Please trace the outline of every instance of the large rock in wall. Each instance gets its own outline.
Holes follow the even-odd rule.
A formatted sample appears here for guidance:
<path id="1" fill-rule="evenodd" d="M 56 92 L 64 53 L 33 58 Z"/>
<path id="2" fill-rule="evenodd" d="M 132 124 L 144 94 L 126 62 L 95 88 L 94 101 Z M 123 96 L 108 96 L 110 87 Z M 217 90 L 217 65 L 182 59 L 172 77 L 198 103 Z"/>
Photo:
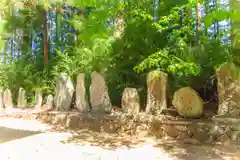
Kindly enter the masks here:
<path id="1" fill-rule="evenodd" d="M 189 87 L 183 87 L 175 92 L 174 94 L 172 103 L 177 110 L 177 111 L 179 114 L 180 115 L 187 118 L 196 118 L 201 116 L 203 112 L 203 101 L 196 91 Z"/>
<path id="2" fill-rule="evenodd" d="M 219 103 L 218 110 L 218 115 L 225 115 L 240 116 L 240 68 L 239 68 L 232 63 L 226 63 L 216 70 L 217 83 L 218 93 L 218 99 Z"/>
<path id="3" fill-rule="evenodd" d="M 8 89 L 7 88 L 4 92 L 3 99 L 4 106 L 6 109 L 10 109 L 13 108 L 12 95 L 11 91 Z"/>
<path id="4" fill-rule="evenodd" d="M 91 78 L 90 95 L 90 99 L 92 112 L 111 112 L 112 108 L 112 105 L 109 97 L 107 85 L 103 76 L 96 72 L 94 72 L 91 74 Z"/>
<path id="5" fill-rule="evenodd" d="M 123 112 L 127 113 L 129 115 L 137 115 L 139 113 L 140 109 L 140 98 L 136 88 L 125 88 L 122 95 L 122 102 L 121 100 L 122 108 Z"/>
<path id="6" fill-rule="evenodd" d="M 167 85 L 168 77 L 166 73 L 159 71 L 153 71 L 149 73 L 147 77 L 147 99 L 147 103 L 146 112 L 149 113 L 157 114 L 161 113 L 162 109 L 166 109 L 167 107 Z"/>
<path id="7" fill-rule="evenodd" d="M 85 81 L 85 75 L 84 73 L 80 73 L 77 77 L 76 93 L 76 108 L 81 112 L 88 112 L 90 109 L 88 101 L 86 96 Z"/>
<path id="8" fill-rule="evenodd" d="M 25 90 L 23 88 L 19 88 L 18 96 L 17 103 L 17 107 L 23 108 L 26 107 L 27 103 L 27 101 L 25 95 Z"/>
<path id="9" fill-rule="evenodd" d="M 74 87 L 72 82 L 70 78 L 67 73 L 62 73 L 61 72 L 59 81 L 57 83 L 55 90 L 54 104 L 56 108 L 56 110 L 62 111 L 66 111 L 70 110 L 72 102 L 74 91 Z"/>

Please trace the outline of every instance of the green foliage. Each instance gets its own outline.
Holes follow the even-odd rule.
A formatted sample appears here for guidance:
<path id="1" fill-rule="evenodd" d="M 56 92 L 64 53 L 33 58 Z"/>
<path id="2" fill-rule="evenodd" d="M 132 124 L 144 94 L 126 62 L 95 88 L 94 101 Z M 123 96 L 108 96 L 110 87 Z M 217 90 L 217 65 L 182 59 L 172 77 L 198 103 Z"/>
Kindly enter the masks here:
<path id="1" fill-rule="evenodd" d="M 37 3 L 36 7 L 29 8 L 20 3 L 15 8 L 4 1 L 0 4 L 5 6 L 3 17 L 4 23 L 0 26 L 1 40 L 2 46 L 6 48 L 6 39 L 13 36 L 17 29 L 24 31 L 25 36 L 21 42 L 23 54 L 18 58 L 12 58 L 13 52 L 10 57 L 3 53 L 4 60 L 0 65 L 0 85 L 4 88 L 11 88 L 15 95 L 19 87 L 23 87 L 27 90 L 29 101 L 32 101 L 35 90 L 40 90 L 45 93 L 54 93 L 54 87 L 60 72 L 67 72 L 75 84 L 77 75 L 81 72 L 87 75 L 86 87 L 90 86 L 90 75 L 93 71 L 97 71 L 103 74 L 108 82 L 110 95 L 113 103 L 119 105 L 121 98 L 121 93 L 125 87 L 133 87 L 137 88 L 142 96 L 146 94 L 146 74 L 151 70 L 161 70 L 169 74 L 169 95 L 171 96 L 173 91 L 182 86 L 190 85 L 194 87 L 197 86 L 195 80 L 199 79 L 211 88 L 210 83 L 214 74 L 214 70 L 226 61 L 233 61 L 237 59 L 237 51 L 229 44 L 222 44 L 219 39 L 228 33 L 218 29 L 216 37 L 211 39 L 204 33 L 212 24 L 225 19 L 231 19 L 236 21 L 238 12 L 229 12 L 216 7 L 203 18 L 199 20 L 205 25 L 196 32 L 196 21 L 201 17 L 197 17 L 195 11 L 198 1 L 194 0 L 183 0 L 179 1 L 171 0 L 162 0 L 155 6 L 152 0 L 129 0 L 122 2 L 119 0 L 107 0 L 103 1 L 87 0 L 82 1 L 76 0 L 69 0 L 64 3 L 59 0 L 55 0 L 50 2 L 44 0 Z M 44 66 L 43 41 L 41 35 L 37 42 L 43 46 L 39 50 L 30 48 L 33 36 L 37 33 L 42 30 L 43 20 L 42 11 L 57 12 L 56 20 L 50 24 L 55 27 L 53 31 L 49 31 L 56 36 L 55 40 L 49 39 L 48 46 L 54 47 L 54 51 L 49 50 L 49 64 Z M 116 28 L 115 26 L 118 19 L 124 19 L 123 34 L 121 37 L 113 37 Z M 68 20 L 64 17 L 71 7 L 76 9 L 86 9 L 83 11 L 72 15 L 68 14 Z M 18 14 L 13 14 L 14 9 L 19 9 Z M 238 38 L 238 34 L 234 34 L 237 42 Z M 76 34 L 77 40 L 72 39 Z M 69 30 L 73 27 L 75 31 Z M 63 27 L 66 25 L 70 27 Z M 63 41 L 64 38 L 68 40 Z"/>

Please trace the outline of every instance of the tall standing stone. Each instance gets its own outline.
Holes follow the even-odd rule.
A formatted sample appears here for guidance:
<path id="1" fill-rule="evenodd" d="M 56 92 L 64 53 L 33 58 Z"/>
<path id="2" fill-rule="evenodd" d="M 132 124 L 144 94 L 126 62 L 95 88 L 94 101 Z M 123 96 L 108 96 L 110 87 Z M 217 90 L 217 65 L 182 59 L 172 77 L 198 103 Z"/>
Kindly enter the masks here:
<path id="1" fill-rule="evenodd" d="M 4 92 L 3 99 L 4 106 L 6 109 L 10 109 L 13 108 L 12 95 L 11 91 L 8 89 L 7 88 Z"/>
<path id="2" fill-rule="evenodd" d="M 72 102 L 74 91 L 74 87 L 72 82 L 70 78 L 67 73 L 61 73 L 60 76 L 60 78 L 56 86 L 55 91 L 56 94 L 54 98 L 54 105 L 55 105 L 57 110 L 62 111 L 66 111 L 70 110 Z"/>
<path id="3" fill-rule="evenodd" d="M 90 100 L 93 113 L 94 112 L 111 112 L 112 106 L 109 96 L 108 91 L 107 85 L 103 77 L 98 73 L 94 71 L 91 75 L 91 79 L 90 94 Z"/>
<path id="4" fill-rule="evenodd" d="M 162 112 L 162 109 L 166 109 L 167 107 L 167 85 L 168 77 L 166 73 L 159 71 L 153 71 L 149 73 L 147 77 L 147 103 L 146 112 L 149 113 L 158 114 Z"/>
<path id="5" fill-rule="evenodd" d="M 0 89 L 0 110 L 3 110 L 4 109 L 3 96 L 3 92 L 1 88 Z"/>
<path id="6" fill-rule="evenodd" d="M 218 109 L 218 115 L 225 115 L 240 116 L 240 69 L 232 63 L 226 63 L 216 70 L 217 83 L 218 93 L 219 108 Z"/>
<path id="7" fill-rule="evenodd" d="M 122 102 L 122 108 L 123 112 L 127 113 L 129 115 L 137 115 L 139 113 L 140 109 L 140 98 L 136 88 L 125 88 L 122 95 L 122 99 L 121 104 Z"/>
<path id="8" fill-rule="evenodd" d="M 80 73 L 77 77 L 76 93 L 76 108 L 81 112 L 88 112 L 90 110 L 88 101 L 86 96 L 85 81 L 85 75 L 84 73 Z"/>
<path id="9" fill-rule="evenodd" d="M 172 103 L 176 109 L 179 114 L 180 115 L 187 118 L 197 118 L 201 116 L 203 112 L 203 101 L 196 91 L 189 87 L 183 87 L 175 92 L 173 96 L 173 100 Z"/>
<path id="10" fill-rule="evenodd" d="M 43 98 L 42 97 L 42 93 L 40 91 L 36 91 L 35 94 L 35 99 L 36 105 L 35 103 L 35 108 L 40 108 L 42 105 Z"/>
<path id="11" fill-rule="evenodd" d="M 26 107 L 27 103 L 27 101 L 25 95 L 25 90 L 23 88 L 19 88 L 18 97 L 17 103 L 17 107 L 22 108 Z"/>

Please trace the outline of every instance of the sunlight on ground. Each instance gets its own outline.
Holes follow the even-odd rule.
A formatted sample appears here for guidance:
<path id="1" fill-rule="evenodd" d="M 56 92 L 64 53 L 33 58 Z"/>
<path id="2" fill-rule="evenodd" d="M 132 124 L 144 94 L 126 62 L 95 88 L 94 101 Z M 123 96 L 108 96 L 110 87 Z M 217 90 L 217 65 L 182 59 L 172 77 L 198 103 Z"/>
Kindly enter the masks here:
<path id="1" fill-rule="evenodd" d="M 138 160 L 144 159 L 144 160 L 148 159 L 152 160 L 156 159 L 173 160 L 173 158 L 170 158 L 167 153 L 161 152 L 159 148 L 155 148 L 151 145 L 143 144 L 137 148 L 121 147 L 121 145 L 117 146 L 120 148 L 114 148 L 115 150 L 106 149 L 100 145 L 91 145 L 95 141 L 99 141 L 99 138 L 105 139 L 104 135 L 92 137 L 92 141 L 90 141 L 87 145 L 86 141 L 93 135 L 88 135 L 88 137 L 84 142 L 80 137 L 80 141 L 77 143 L 72 143 L 68 140 L 73 140 L 74 134 L 67 132 L 46 132 L 53 127 L 36 121 L 18 120 L 20 119 L 3 118 L 5 119 L 0 119 L 0 127 L 4 128 L 4 130 L 1 130 L 0 139 L 8 137 L 10 140 L 0 144 L 0 159 L 3 160 L 44 160 L 54 160 L 52 159 L 65 160 L 67 159 L 72 160 L 112 160 L 121 160 L 137 158 Z M 84 132 L 82 134 L 86 134 L 91 132 Z M 109 139 L 109 135 L 105 134 Z M 114 140 L 111 136 L 110 140 Z M 116 137 L 117 140 L 122 141 Z M 30 134 L 28 132 L 34 132 Z M 20 134 L 21 132 L 21 136 L 17 136 Z M 128 144 L 130 141 L 128 138 Z M 83 143 L 79 142 L 82 140 Z"/>

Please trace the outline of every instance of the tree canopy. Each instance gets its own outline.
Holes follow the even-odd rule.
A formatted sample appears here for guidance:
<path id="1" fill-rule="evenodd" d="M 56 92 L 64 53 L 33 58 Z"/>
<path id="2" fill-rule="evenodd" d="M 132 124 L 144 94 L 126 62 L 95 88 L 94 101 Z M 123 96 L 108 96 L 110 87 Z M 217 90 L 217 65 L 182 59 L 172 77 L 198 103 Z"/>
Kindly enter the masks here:
<path id="1" fill-rule="evenodd" d="M 92 71 L 97 71 L 105 75 L 109 86 L 110 96 L 115 104 L 119 104 L 122 91 L 126 86 L 137 87 L 140 93 L 145 93 L 146 74 L 151 70 L 161 70 L 169 74 L 169 95 L 178 88 L 185 85 L 190 85 L 197 89 L 201 88 L 212 89 L 214 85 L 214 70 L 225 62 L 232 61 L 236 64 L 240 63 L 239 52 L 240 41 L 239 34 L 239 10 L 240 4 L 239 0 L 146 0 L 64 0 L 1 0 L 0 9 L 1 20 L 0 33 L 1 44 L 0 87 L 16 90 L 21 86 L 27 90 L 29 101 L 32 101 L 33 91 L 40 90 L 47 94 L 53 92 L 54 86 L 59 73 L 63 71 L 68 73 L 75 83 L 77 74 L 82 72 L 87 74 L 87 86 L 89 86 L 90 80 L 89 76 Z"/>

